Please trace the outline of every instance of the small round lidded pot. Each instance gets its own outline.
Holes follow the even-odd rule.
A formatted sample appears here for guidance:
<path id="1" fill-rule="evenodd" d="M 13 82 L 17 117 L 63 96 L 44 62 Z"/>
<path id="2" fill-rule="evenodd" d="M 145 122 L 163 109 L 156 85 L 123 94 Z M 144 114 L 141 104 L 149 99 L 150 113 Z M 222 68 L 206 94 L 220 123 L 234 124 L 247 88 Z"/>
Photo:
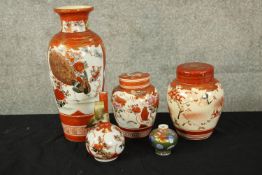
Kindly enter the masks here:
<path id="1" fill-rule="evenodd" d="M 149 137 L 151 144 L 155 149 L 155 153 L 158 155 L 163 156 L 167 156 L 171 154 L 172 147 L 173 149 L 176 144 L 177 144 L 178 138 L 177 134 L 171 129 L 170 130 L 167 124 L 160 124 L 157 129 L 155 129 L 151 132 Z"/>
<path id="2" fill-rule="evenodd" d="M 113 91 L 112 98 L 112 102 L 114 114 L 117 123 L 120 128 L 126 137 L 131 138 L 142 138 L 148 136 L 154 123 L 156 117 L 159 100 L 159 95 L 156 89 L 150 82 L 150 75 L 147 73 L 137 72 L 128 74 L 128 73 L 121 74 L 119 77 L 119 86 L 115 87 Z"/>
<path id="3" fill-rule="evenodd" d="M 178 134 L 187 139 L 192 140 L 202 140 L 208 138 L 212 134 L 215 127 L 219 119 L 222 109 L 224 102 L 224 92 L 219 81 L 214 78 L 214 67 L 209 64 L 197 62 L 191 62 L 189 63 L 182 64 L 177 67 L 177 77 L 174 81 L 170 83 L 167 93 L 167 98 L 169 109 L 173 123 L 176 129 Z"/>
<path id="4" fill-rule="evenodd" d="M 125 141 L 124 135 L 118 127 L 114 125 L 109 122 L 99 122 L 94 126 L 89 129 L 88 130 L 86 137 L 86 146 L 88 153 L 94 157 L 97 161 L 103 162 L 107 162 L 115 160 L 124 149 Z"/>

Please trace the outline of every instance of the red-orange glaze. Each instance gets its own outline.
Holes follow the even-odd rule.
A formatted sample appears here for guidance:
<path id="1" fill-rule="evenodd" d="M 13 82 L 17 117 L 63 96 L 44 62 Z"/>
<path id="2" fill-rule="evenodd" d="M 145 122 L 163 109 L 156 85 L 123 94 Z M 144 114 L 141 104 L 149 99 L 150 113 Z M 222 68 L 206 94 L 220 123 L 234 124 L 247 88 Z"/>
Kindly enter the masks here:
<path id="1" fill-rule="evenodd" d="M 87 28 L 88 17 L 89 13 L 94 9 L 90 6 L 80 6 L 78 7 L 68 7 L 70 8 L 63 7 L 59 8 L 55 8 L 54 11 L 59 14 L 61 21 L 62 26 L 62 30 L 58 33 L 54 35 L 49 44 L 49 51 L 50 49 L 49 58 L 50 68 L 53 75 L 58 80 L 57 85 L 54 90 L 55 97 L 60 104 L 57 108 L 61 108 L 71 103 L 65 99 L 72 96 L 72 94 L 68 94 L 68 92 L 62 90 L 61 86 L 68 86 L 73 88 L 73 86 L 77 86 L 78 93 L 86 94 L 90 93 L 90 85 L 87 78 L 83 76 L 84 72 L 86 74 L 85 70 L 87 66 L 90 66 L 88 62 L 77 61 L 74 57 L 70 56 L 70 49 L 76 50 L 80 50 L 80 48 L 95 47 L 101 46 L 102 50 L 102 57 L 101 61 L 103 64 L 103 70 L 99 73 L 103 74 L 105 67 L 105 59 L 106 57 L 104 45 L 101 38 L 95 33 Z M 90 120 L 93 116 L 93 114 L 85 114 L 79 111 L 74 112 L 76 113 L 70 114 L 71 113 L 64 114 L 60 112 L 60 118 L 64 128 L 73 133 L 74 129 L 75 128 L 70 126 L 79 126 L 79 128 L 75 127 L 76 131 L 76 135 L 65 133 L 65 137 L 69 140 L 74 141 L 85 141 L 85 136 L 77 135 L 81 132 L 84 133 L 85 131 L 82 127 L 87 125 Z M 73 30 L 69 32 L 64 30 L 63 31 L 63 27 L 70 27 L 71 22 L 75 23 L 79 22 L 84 23 L 83 27 L 84 31 L 77 31 Z M 61 46 L 62 45 L 65 50 L 65 56 L 57 52 L 52 51 L 53 48 Z M 102 83 L 100 87 L 102 86 L 102 91 L 104 88 L 104 78 Z M 108 110 L 107 103 L 105 103 L 105 110 L 109 111 Z M 78 110 L 78 107 L 75 108 Z"/>
<path id="2" fill-rule="evenodd" d="M 149 116 L 148 110 L 145 106 L 142 111 L 141 116 L 142 120 L 146 121 L 147 120 Z"/>

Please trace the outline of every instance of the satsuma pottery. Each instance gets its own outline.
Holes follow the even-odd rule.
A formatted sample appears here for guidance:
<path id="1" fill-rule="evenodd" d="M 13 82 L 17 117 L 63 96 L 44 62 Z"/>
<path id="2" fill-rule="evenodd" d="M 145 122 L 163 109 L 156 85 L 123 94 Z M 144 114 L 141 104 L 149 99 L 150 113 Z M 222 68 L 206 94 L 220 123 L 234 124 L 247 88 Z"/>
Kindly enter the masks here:
<path id="1" fill-rule="evenodd" d="M 93 116 L 95 102 L 99 100 L 99 93 L 103 90 L 104 84 L 105 55 L 105 51 L 103 43 L 100 37 L 92 31 L 88 29 L 87 25 L 89 13 L 94 9 L 90 6 L 65 6 L 63 7 L 55 8 L 54 11 L 60 15 L 62 28 L 60 32 L 54 36 L 50 42 L 48 52 L 48 59 L 50 71 L 50 76 L 53 87 L 56 100 L 65 136 L 69 140 L 79 142 L 84 142 L 86 134 L 86 126 Z"/>
<path id="2" fill-rule="evenodd" d="M 112 98 L 112 102 L 114 114 L 116 120 L 118 125 L 123 132 L 126 137 L 131 138 L 140 138 L 145 137 L 149 134 L 154 123 L 156 117 L 159 100 L 159 96 L 157 91 L 155 87 L 150 83 L 150 75 L 147 73 L 136 72 L 132 73 L 124 73 L 119 76 L 119 86 L 115 87 L 113 91 Z"/>
<path id="3" fill-rule="evenodd" d="M 167 93 L 167 98 L 169 109 L 173 123 L 176 129 L 178 134 L 185 138 L 192 140 L 200 140 L 208 138 L 212 133 L 219 119 L 222 109 L 224 102 L 224 93 L 221 85 L 218 80 L 214 79 L 214 67 L 209 64 L 197 62 L 188 63 L 182 64 L 177 67 L 177 77 L 174 81 L 170 83 Z"/>
<path id="4" fill-rule="evenodd" d="M 107 162 L 115 160 L 124 149 L 125 141 L 124 135 L 118 127 L 108 122 L 99 122 L 93 127 L 89 128 L 86 137 L 86 146 L 88 153 L 94 157 L 97 161 L 103 162 Z"/>
<path id="5" fill-rule="evenodd" d="M 155 149 L 155 153 L 158 155 L 163 156 L 167 156 L 171 154 L 171 151 L 177 143 L 178 139 L 178 137 L 176 133 L 171 129 L 170 130 L 167 124 L 160 124 L 157 129 L 155 129 L 151 132 L 149 137 L 151 144 Z"/>

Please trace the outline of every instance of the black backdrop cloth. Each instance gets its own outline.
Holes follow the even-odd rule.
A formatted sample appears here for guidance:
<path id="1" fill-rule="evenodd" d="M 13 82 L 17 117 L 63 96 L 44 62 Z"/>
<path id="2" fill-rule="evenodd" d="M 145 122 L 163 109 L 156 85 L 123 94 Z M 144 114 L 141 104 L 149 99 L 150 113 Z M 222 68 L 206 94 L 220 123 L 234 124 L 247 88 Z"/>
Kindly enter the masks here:
<path id="1" fill-rule="evenodd" d="M 150 146 L 148 138 L 133 140 L 126 140 L 126 146 L 124 151 L 119 158 L 112 162 L 108 163 L 101 163 L 94 160 L 86 151 L 84 143 L 75 143 L 67 141 L 64 137 L 58 115 L 33 115 L 11 116 L 0 116 L 0 175 L 8 174 L 43 175 L 59 174 L 57 175 L 81 175 L 85 174 L 92 175 L 114 175 L 121 174 L 125 175 L 132 174 L 154 175 L 159 174 L 163 175 L 198 174 L 204 175 L 207 174 L 213 175 L 220 174 L 262 174 L 262 112 L 236 112 L 234 113 L 223 113 L 213 135 L 208 139 L 204 141 L 190 141 L 180 138 L 171 155 L 166 157 L 161 157 L 155 154 L 153 148 Z M 173 128 L 168 113 L 159 113 L 156 120 L 155 127 L 160 123 L 168 123 L 171 128 Z"/>

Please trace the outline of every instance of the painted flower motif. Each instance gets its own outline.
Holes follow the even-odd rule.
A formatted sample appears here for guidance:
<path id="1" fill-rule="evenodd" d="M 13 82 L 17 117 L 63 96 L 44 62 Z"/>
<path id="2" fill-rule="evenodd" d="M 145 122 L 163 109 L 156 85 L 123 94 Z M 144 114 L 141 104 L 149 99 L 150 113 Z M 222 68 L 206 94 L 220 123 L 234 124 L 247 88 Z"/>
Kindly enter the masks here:
<path id="1" fill-rule="evenodd" d="M 126 104 L 126 100 L 116 95 L 115 94 L 114 101 L 122 106 L 124 106 Z"/>
<path id="2" fill-rule="evenodd" d="M 117 141 L 121 142 L 122 140 L 121 136 L 119 135 L 114 135 L 114 139 Z"/>
<path id="3" fill-rule="evenodd" d="M 111 128 L 112 125 L 108 122 L 101 122 L 97 124 L 97 129 L 95 130 L 100 131 L 101 129 L 103 133 L 110 132 L 112 131 Z"/>
<path id="4" fill-rule="evenodd" d="M 80 62 L 76 62 L 73 66 L 75 70 L 81 73 L 83 72 L 85 67 L 84 64 L 85 63 Z"/>
<path id="5" fill-rule="evenodd" d="M 121 109 L 122 105 L 121 107 L 121 104 L 113 102 L 112 105 L 113 105 L 115 110 L 117 110 Z"/>
<path id="6" fill-rule="evenodd" d="M 140 113 L 141 111 L 141 110 L 137 105 L 133 105 L 132 108 L 132 112 L 136 113 Z"/>
<path id="7" fill-rule="evenodd" d="M 79 83 L 82 84 L 83 84 L 83 79 L 80 77 L 78 77 L 76 78 Z"/>
<path id="8" fill-rule="evenodd" d="M 156 134 L 157 140 L 159 140 L 161 142 L 165 142 L 167 137 L 166 133 L 162 132 L 157 132 Z"/>
<path id="9" fill-rule="evenodd" d="M 159 101 L 157 95 L 153 96 L 155 95 L 150 95 L 148 99 L 148 104 L 153 106 L 153 107 L 157 108 L 158 106 Z"/>
<path id="10" fill-rule="evenodd" d="M 64 100 L 65 99 L 65 95 L 64 94 L 61 90 L 57 89 L 55 89 L 54 92 L 55 96 L 57 100 Z"/>
<path id="11" fill-rule="evenodd" d="M 72 57 L 70 57 L 69 60 L 72 64 L 74 62 L 74 58 Z"/>
<path id="12" fill-rule="evenodd" d="M 98 78 L 100 74 L 101 70 L 101 66 L 99 67 L 92 66 L 91 74 L 91 78 L 90 81 L 96 81 Z"/>
<path id="13" fill-rule="evenodd" d="M 100 144 L 94 144 L 94 146 L 93 146 L 96 151 L 101 151 L 103 148 L 103 144 L 99 143 Z"/>
<path id="14" fill-rule="evenodd" d="M 213 110 L 212 116 L 215 118 L 220 116 L 220 111 L 219 110 L 215 110 L 214 112 Z"/>
<path id="15" fill-rule="evenodd" d="M 181 96 L 179 92 L 178 92 L 176 88 L 173 88 L 172 90 L 168 92 L 168 94 L 170 97 L 170 98 L 175 100 L 181 103 L 184 98 L 185 100 L 185 97 Z"/>

